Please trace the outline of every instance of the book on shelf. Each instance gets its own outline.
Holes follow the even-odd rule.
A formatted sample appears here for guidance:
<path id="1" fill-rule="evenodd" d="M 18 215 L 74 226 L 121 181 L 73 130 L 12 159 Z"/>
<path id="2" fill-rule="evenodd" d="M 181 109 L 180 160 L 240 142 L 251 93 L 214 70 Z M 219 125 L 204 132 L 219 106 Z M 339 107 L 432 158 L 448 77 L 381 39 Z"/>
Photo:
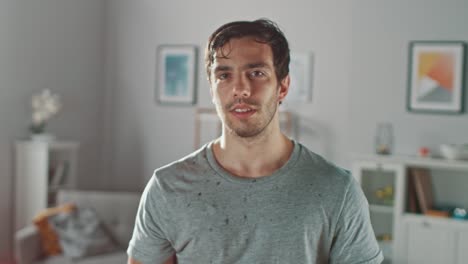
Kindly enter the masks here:
<path id="1" fill-rule="evenodd" d="M 410 196 L 412 192 L 415 196 L 421 213 L 426 214 L 429 210 L 433 209 L 433 197 L 432 182 L 430 173 L 428 169 L 416 168 L 412 168 L 409 175 L 411 179 L 412 185 L 414 190 L 409 192 Z M 411 206 L 409 210 L 412 210 Z M 409 202 L 411 205 L 411 200 Z M 411 197 L 408 198 L 411 199 Z"/>
<path id="2" fill-rule="evenodd" d="M 58 187 L 64 183 L 66 176 L 68 172 L 68 168 L 69 166 L 68 161 L 60 161 L 56 166 L 51 177 L 50 184 L 51 187 Z"/>
<path id="3" fill-rule="evenodd" d="M 407 208 L 408 212 L 413 213 L 418 213 L 420 212 L 420 208 L 419 208 L 414 185 L 413 178 L 411 175 L 411 171 L 409 171 L 409 173 L 410 177 L 407 177 L 407 195 L 408 193 Z"/>

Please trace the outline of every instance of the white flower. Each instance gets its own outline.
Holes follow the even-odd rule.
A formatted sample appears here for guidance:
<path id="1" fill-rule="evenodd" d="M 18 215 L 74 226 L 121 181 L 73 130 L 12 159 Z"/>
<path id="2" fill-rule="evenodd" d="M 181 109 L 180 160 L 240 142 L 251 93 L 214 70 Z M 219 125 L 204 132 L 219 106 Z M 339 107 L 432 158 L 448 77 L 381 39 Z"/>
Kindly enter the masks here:
<path id="1" fill-rule="evenodd" d="M 40 96 L 37 95 L 32 97 L 32 107 L 34 110 L 39 109 L 40 109 L 41 105 L 42 105 L 42 101 Z"/>
<path id="2" fill-rule="evenodd" d="M 39 125 L 43 123 L 47 118 L 44 114 L 43 112 L 33 112 L 32 119 L 33 125 Z"/>
<path id="3" fill-rule="evenodd" d="M 45 89 L 39 94 L 32 96 L 31 105 L 33 110 L 32 115 L 32 124 L 30 128 L 34 133 L 38 133 L 42 132 L 48 120 L 58 113 L 61 108 L 60 98 L 58 95 L 51 93 L 49 89 Z"/>

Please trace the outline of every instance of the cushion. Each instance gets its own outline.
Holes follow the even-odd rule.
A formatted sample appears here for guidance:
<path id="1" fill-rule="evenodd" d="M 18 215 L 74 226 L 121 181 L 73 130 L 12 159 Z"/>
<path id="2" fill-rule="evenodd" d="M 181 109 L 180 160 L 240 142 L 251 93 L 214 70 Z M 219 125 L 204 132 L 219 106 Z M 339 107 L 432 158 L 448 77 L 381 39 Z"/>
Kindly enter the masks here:
<path id="1" fill-rule="evenodd" d="M 109 233 L 102 224 L 96 213 L 92 208 L 78 207 L 77 210 L 59 213 L 49 218 L 50 224 L 58 235 L 59 241 L 64 255 L 70 258 L 80 258 L 100 254 L 108 253 L 117 250 L 118 248 L 117 244 Z"/>
<path id="2" fill-rule="evenodd" d="M 51 256 L 60 255 L 62 252 L 62 250 L 56 233 L 50 225 L 48 219 L 53 216 L 61 212 L 70 212 L 74 210 L 75 206 L 70 203 L 62 205 L 56 207 L 48 208 L 40 212 L 33 220 L 34 224 L 38 230 L 41 247 L 42 255 L 47 257 Z"/>
<path id="3" fill-rule="evenodd" d="M 68 258 L 64 256 L 58 256 L 47 258 L 36 263 L 38 264 L 114 264 L 127 263 L 127 259 L 128 257 L 125 251 L 121 250 L 116 252 L 94 256 L 89 257 L 85 258 L 75 259 Z"/>

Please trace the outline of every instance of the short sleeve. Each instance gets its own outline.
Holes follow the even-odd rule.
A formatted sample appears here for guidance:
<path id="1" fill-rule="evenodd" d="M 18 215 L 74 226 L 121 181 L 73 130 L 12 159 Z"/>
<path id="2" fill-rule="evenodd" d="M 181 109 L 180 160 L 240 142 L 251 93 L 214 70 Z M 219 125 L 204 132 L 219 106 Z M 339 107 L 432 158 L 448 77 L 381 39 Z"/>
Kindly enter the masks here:
<path id="1" fill-rule="evenodd" d="M 137 213 L 133 234 L 128 247 L 127 252 L 128 256 L 144 264 L 149 263 L 161 263 L 166 260 L 175 253 L 165 234 L 160 220 L 161 208 L 165 207 L 160 203 L 164 200 L 159 198 L 161 194 L 157 182 L 155 175 L 154 175 L 148 183 L 142 195 Z"/>
<path id="2" fill-rule="evenodd" d="M 355 263 L 364 264 L 375 264 L 383 262 L 383 255 L 376 240 L 375 235 L 370 220 L 368 203 L 360 187 L 354 178 L 350 177 L 350 181 L 346 191 L 333 240 L 330 256 L 330 263 L 336 264 L 341 263 L 351 264 Z"/>

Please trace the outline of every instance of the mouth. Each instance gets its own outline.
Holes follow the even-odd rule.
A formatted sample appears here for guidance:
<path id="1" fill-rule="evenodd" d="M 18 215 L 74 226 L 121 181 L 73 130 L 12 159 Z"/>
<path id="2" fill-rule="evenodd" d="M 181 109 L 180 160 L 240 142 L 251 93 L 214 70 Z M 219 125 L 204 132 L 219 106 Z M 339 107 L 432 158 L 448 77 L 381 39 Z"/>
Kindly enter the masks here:
<path id="1" fill-rule="evenodd" d="M 247 118 L 254 114 L 256 111 L 255 109 L 246 105 L 237 105 L 233 107 L 230 112 L 235 116 L 242 119 Z"/>
<path id="2" fill-rule="evenodd" d="M 239 113 L 244 113 L 248 112 L 253 111 L 253 109 L 247 108 L 237 108 L 233 110 L 234 112 Z"/>

